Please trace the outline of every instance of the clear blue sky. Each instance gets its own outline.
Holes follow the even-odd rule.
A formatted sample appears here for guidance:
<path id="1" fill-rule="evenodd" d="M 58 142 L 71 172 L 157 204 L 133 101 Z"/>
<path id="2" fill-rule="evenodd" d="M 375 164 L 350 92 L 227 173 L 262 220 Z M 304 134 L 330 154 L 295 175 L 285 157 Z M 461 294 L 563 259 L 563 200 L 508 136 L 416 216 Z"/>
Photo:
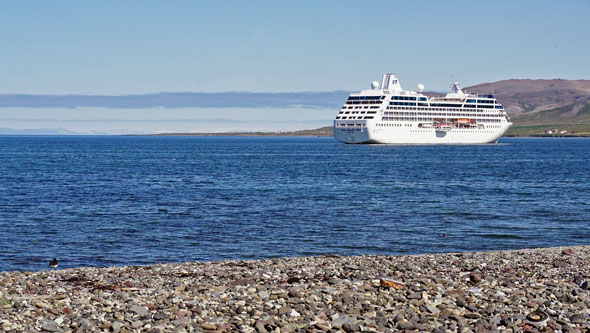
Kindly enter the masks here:
<path id="1" fill-rule="evenodd" d="M 383 72 L 396 72 L 405 88 L 411 89 L 420 81 L 430 90 L 446 90 L 452 73 L 465 85 L 511 78 L 547 78 L 590 79 L 590 1 L 580 1 L 346 1 L 24 1 L 3 1 L 0 17 L 0 93 L 101 94 L 120 94 L 168 91 L 269 91 L 357 90 L 368 87 L 370 80 L 379 79 Z"/>

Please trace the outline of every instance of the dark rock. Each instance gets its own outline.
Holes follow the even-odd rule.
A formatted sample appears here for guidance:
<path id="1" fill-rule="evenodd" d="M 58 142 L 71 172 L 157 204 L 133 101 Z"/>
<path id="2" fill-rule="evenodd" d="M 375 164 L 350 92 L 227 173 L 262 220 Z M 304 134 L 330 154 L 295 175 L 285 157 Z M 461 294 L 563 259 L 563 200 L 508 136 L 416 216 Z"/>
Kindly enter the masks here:
<path id="1" fill-rule="evenodd" d="M 409 298 L 407 299 L 421 299 L 422 297 L 422 292 L 415 292 L 407 297 Z"/>
<path id="2" fill-rule="evenodd" d="M 265 327 L 266 322 L 262 320 L 257 320 L 255 326 L 257 332 L 262 333 L 267 333 L 268 331 Z"/>
<path id="3" fill-rule="evenodd" d="M 479 283 L 482 279 L 482 275 L 479 273 L 475 272 L 471 272 L 470 275 L 470 281 L 474 283 Z"/>
<path id="4" fill-rule="evenodd" d="M 567 255 L 573 255 L 574 253 L 575 252 L 571 249 L 566 249 L 562 251 L 562 254 Z"/>
<path id="5" fill-rule="evenodd" d="M 501 318 L 497 317 L 494 317 L 489 319 L 489 322 L 494 324 L 499 325 L 501 324 Z"/>
<path id="6" fill-rule="evenodd" d="M 563 298 L 564 302 L 571 303 L 573 303 L 577 301 L 577 298 L 573 295 L 569 294 L 565 294 Z"/>
<path id="7" fill-rule="evenodd" d="M 415 330 L 419 329 L 417 323 L 414 323 L 410 321 L 402 321 L 397 323 L 397 327 L 398 329 L 411 330 Z"/>
<path id="8" fill-rule="evenodd" d="M 169 318 L 168 315 L 165 314 L 161 312 L 159 312 L 154 315 L 153 319 L 157 321 L 165 319 L 168 319 Z"/>
<path id="9" fill-rule="evenodd" d="M 496 312 L 496 308 L 494 306 L 490 305 L 488 305 L 484 310 L 485 313 L 489 316 Z"/>
<path id="10" fill-rule="evenodd" d="M 291 311 L 290 307 L 286 306 L 281 306 L 283 307 L 279 308 L 278 313 L 280 315 L 285 315 L 290 313 Z"/>
<path id="11" fill-rule="evenodd" d="M 457 306 L 462 307 L 466 307 L 467 305 L 466 301 L 462 298 L 458 298 L 455 302 Z"/>
<path id="12" fill-rule="evenodd" d="M 579 314 L 575 314 L 570 317 L 570 321 L 578 323 L 586 322 L 584 321 L 589 320 L 590 322 L 590 318 L 587 318 L 586 315 L 578 313 Z"/>
<path id="13" fill-rule="evenodd" d="M 301 298 L 303 297 L 302 288 L 292 287 L 288 289 L 288 294 L 290 297 Z"/>
<path id="14" fill-rule="evenodd" d="M 346 323 L 342 325 L 342 330 L 344 330 L 346 332 L 355 332 L 360 331 L 360 323 L 356 323 L 352 324 L 348 323 Z"/>
<path id="15" fill-rule="evenodd" d="M 291 284 L 294 283 L 301 281 L 301 278 L 299 277 L 290 277 L 287 279 L 287 283 Z"/>
<path id="16" fill-rule="evenodd" d="M 446 333 L 447 331 L 447 330 L 443 324 L 442 326 L 440 326 L 434 330 L 433 329 L 433 333 Z"/>

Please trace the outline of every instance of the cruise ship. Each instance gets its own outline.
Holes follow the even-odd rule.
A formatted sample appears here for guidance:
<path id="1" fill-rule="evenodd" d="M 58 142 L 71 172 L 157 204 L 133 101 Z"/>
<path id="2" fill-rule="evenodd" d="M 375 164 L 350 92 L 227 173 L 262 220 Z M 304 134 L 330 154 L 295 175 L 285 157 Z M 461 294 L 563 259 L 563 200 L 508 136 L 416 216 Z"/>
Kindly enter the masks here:
<path id="1" fill-rule="evenodd" d="M 479 95 L 463 91 L 457 81 L 453 80 L 450 93 L 443 97 L 429 97 L 423 94 L 424 86 L 418 83 L 416 91 L 403 90 L 399 81 L 395 74 L 384 74 L 381 84 L 373 80 L 370 89 L 351 94 L 334 120 L 334 136 L 338 141 L 353 144 L 475 144 L 494 143 L 513 125 L 503 107 L 493 95 Z"/>

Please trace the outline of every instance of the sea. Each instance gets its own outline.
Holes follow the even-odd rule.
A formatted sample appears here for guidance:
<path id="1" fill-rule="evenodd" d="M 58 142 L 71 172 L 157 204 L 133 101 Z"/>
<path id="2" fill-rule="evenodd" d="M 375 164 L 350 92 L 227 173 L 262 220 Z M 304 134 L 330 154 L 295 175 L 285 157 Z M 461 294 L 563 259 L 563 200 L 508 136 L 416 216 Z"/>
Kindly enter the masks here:
<path id="1" fill-rule="evenodd" d="M 55 257 L 60 261 L 60 268 L 121 265 L 142 265 L 166 262 L 206 261 L 326 255 L 386 255 L 497 250 L 590 244 L 590 138 L 502 138 L 498 144 L 429 146 L 413 145 L 346 145 L 329 138 L 275 137 L 29 136 L 3 136 L 0 143 L 0 271 L 48 269 L 48 262 Z"/>

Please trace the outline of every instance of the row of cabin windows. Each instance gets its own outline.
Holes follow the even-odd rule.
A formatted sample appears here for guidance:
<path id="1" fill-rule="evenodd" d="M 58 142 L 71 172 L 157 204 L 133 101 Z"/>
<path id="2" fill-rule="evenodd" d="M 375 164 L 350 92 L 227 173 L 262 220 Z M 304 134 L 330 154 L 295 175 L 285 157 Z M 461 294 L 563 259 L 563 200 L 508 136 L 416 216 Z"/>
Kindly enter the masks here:
<path id="1" fill-rule="evenodd" d="M 440 108 L 432 107 L 434 108 L 426 107 L 427 108 L 422 107 L 416 108 L 417 107 L 396 106 L 390 106 L 386 108 L 388 109 L 386 110 L 417 110 L 438 111 L 461 111 L 466 112 L 464 111 L 475 112 L 486 112 L 483 110 L 470 108 L 472 109 L 464 108 Z M 502 107 L 498 108 L 497 106 L 497 109 L 502 109 Z"/>
<path id="2" fill-rule="evenodd" d="M 344 103 L 348 105 L 355 104 L 364 104 L 362 105 L 369 104 L 380 104 L 383 102 L 379 100 L 364 100 L 360 101 L 356 100 L 349 100 Z"/>
<path id="3" fill-rule="evenodd" d="M 360 114 L 375 114 L 378 112 L 376 111 L 340 111 L 339 114 Z"/>
<path id="4" fill-rule="evenodd" d="M 466 103 L 472 103 L 489 104 L 494 104 L 495 102 L 495 100 L 482 100 L 468 99 L 467 98 Z"/>
<path id="5" fill-rule="evenodd" d="M 427 99 L 426 97 L 422 97 L 404 96 L 392 96 L 391 100 L 404 100 L 417 101 L 415 100 L 422 101 L 426 101 Z"/>
<path id="6" fill-rule="evenodd" d="M 379 106 L 353 106 L 348 107 L 344 106 L 343 105 L 342 110 L 353 109 L 378 109 L 381 107 Z"/>
<path id="7" fill-rule="evenodd" d="M 347 104 L 367 104 L 367 102 L 373 102 L 369 104 L 380 103 L 386 96 L 351 96 L 347 99 Z M 427 97 L 403 96 L 392 96 L 391 98 L 392 100 L 415 101 L 427 101 Z M 496 103 L 496 100 L 485 100 L 467 99 L 466 103 L 492 104 Z M 440 104 L 441 107 L 447 104 Z M 355 103 L 348 103 L 349 102 L 357 102 Z"/>
<path id="8" fill-rule="evenodd" d="M 401 127 L 402 125 L 402 124 L 386 123 L 380 123 L 376 124 L 377 126 L 384 127 Z"/>
<path id="9" fill-rule="evenodd" d="M 464 132 L 471 131 L 480 130 L 480 128 L 476 127 L 467 127 L 463 128 L 453 128 L 453 131 Z M 377 126 L 382 127 L 402 127 L 402 124 L 401 124 L 383 123 L 385 124 L 377 124 Z M 416 130 L 411 132 L 431 132 L 435 130 L 434 128 L 430 128 L 431 129 Z M 488 125 L 487 128 L 499 128 L 502 126 L 492 125 Z M 403 124 L 406 127 L 412 127 L 412 124 Z M 492 133 L 492 131 L 483 131 L 486 133 Z"/>
<path id="10" fill-rule="evenodd" d="M 347 99 L 350 101 L 362 100 L 360 101 L 368 100 L 380 100 L 385 98 L 385 96 L 351 96 Z"/>
<path id="11" fill-rule="evenodd" d="M 452 107 L 456 108 L 458 107 L 462 107 L 462 104 L 455 104 L 437 103 L 431 103 L 430 106 L 435 107 Z"/>
<path id="12" fill-rule="evenodd" d="M 415 100 L 422 101 L 427 101 L 427 98 L 425 97 L 404 96 L 392 96 L 391 100 L 402 100 L 417 101 Z M 493 100 L 482 100 L 468 99 L 467 98 L 466 103 L 472 103 L 489 104 L 493 104 L 497 101 Z"/>
<path id="13" fill-rule="evenodd" d="M 450 104 L 436 103 L 432 103 L 429 105 L 426 103 L 419 103 L 417 104 L 413 102 L 390 102 L 389 105 L 413 106 L 417 106 L 415 105 L 427 107 L 429 106 L 432 107 L 459 108 L 463 108 L 462 104 Z M 464 108 L 494 108 L 494 106 L 492 105 L 477 105 L 479 106 L 466 104 Z M 500 105 L 496 105 L 495 108 L 497 109 L 501 109 L 504 108 Z"/>
<path id="14" fill-rule="evenodd" d="M 421 116 L 419 115 L 430 116 L 436 116 L 459 117 L 465 117 L 469 118 L 478 117 L 503 117 L 503 115 L 501 114 L 480 114 L 458 113 L 447 113 L 425 112 L 384 112 L 384 115 L 412 115 L 417 116 L 415 115 Z"/>
<path id="15" fill-rule="evenodd" d="M 373 116 L 349 116 L 351 117 L 343 116 L 337 116 L 336 119 L 372 119 L 375 117 Z"/>
<path id="16" fill-rule="evenodd" d="M 501 105 L 478 105 L 477 108 L 488 108 L 503 109 L 503 106 Z M 465 107 L 468 108 L 476 108 L 476 105 L 472 104 L 465 104 Z"/>
<path id="17" fill-rule="evenodd" d="M 365 124 L 361 123 L 347 123 L 337 122 L 336 125 L 338 127 L 365 127 Z"/>
<path id="18" fill-rule="evenodd" d="M 408 100 L 415 101 L 417 98 L 418 97 L 406 96 L 392 96 L 391 100 Z"/>
<path id="19" fill-rule="evenodd" d="M 381 121 L 433 121 L 434 118 L 428 117 L 403 117 L 395 116 L 393 117 L 383 117 L 382 116 Z M 484 118 L 478 118 L 476 119 L 477 123 L 499 123 L 503 121 L 500 119 Z"/>

